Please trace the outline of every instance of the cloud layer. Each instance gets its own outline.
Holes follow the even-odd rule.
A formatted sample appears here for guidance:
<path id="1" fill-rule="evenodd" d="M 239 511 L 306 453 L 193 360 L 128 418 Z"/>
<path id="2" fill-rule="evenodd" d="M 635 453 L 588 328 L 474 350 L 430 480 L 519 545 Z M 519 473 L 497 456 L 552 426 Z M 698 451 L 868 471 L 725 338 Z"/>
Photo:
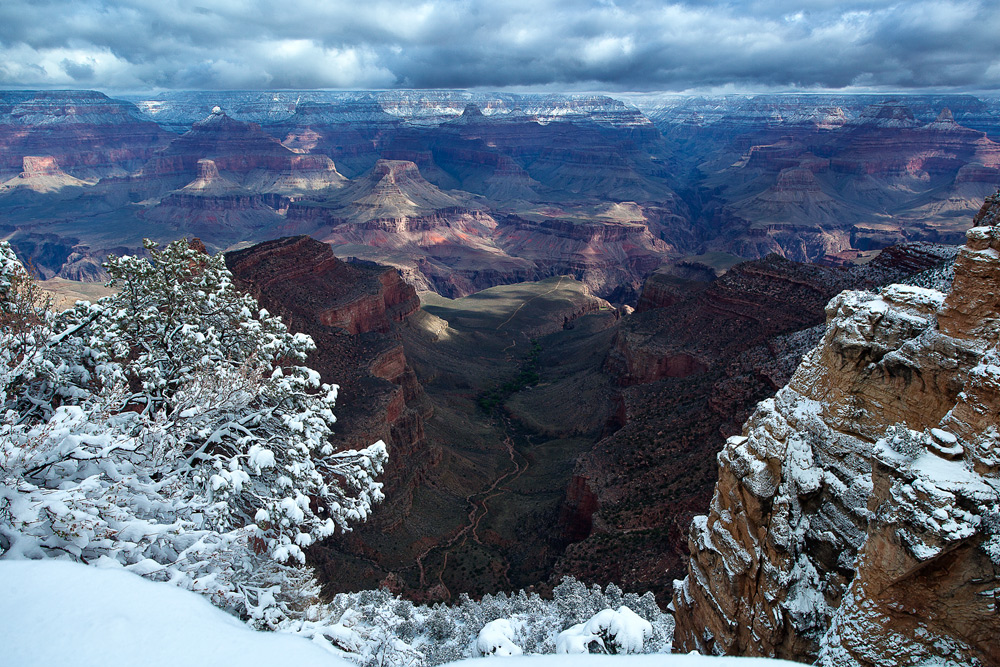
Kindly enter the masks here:
<path id="1" fill-rule="evenodd" d="M 121 89 L 356 88 L 529 88 L 621 90 L 764 89 L 1000 89 L 1000 11 L 991 0 L 816 0 L 795 3 L 785 0 L 734 2 L 695 0 L 670 4 L 652 0 L 284 0 L 4 0 L 0 5 L 0 86 Z"/>

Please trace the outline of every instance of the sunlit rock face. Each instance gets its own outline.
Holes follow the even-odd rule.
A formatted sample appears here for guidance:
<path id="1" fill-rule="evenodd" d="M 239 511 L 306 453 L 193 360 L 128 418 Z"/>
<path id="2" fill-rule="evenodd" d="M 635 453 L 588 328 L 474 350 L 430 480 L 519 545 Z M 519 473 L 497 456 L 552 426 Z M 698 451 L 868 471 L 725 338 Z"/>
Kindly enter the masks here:
<path id="1" fill-rule="evenodd" d="M 0 96 L 0 183 L 16 176 L 20 173 L 33 173 L 40 155 L 57 162 L 59 169 L 74 178 L 94 181 L 98 178 L 125 174 L 138 167 L 169 140 L 169 134 L 154 123 L 142 117 L 133 105 L 94 91 L 9 91 Z"/>
<path id="2" fill-rule="evenodd" d="M 786 387 L 760 404 L 740 435 L 730 438 L 719 456 L 719 477 L 708 515 L 695 518 L 690 533 L 691 560 L 687 577 L 675 586 L 676 648 L 714 653 L 776 656 L 833 665 L 998 664 L 1000 657 L 996 593 L 1000 569 L 998 510 L 1000 457 L 1000 352 L 996 294 L 1000 291 L 1000 226 L 976 226 L 957 260 L 951 293 L 895 284 L 878 292 L 843 292 L 827 305 L 827 331 L 821 344 L 806 356 Z M 1000 200 L 994 196 L 977 217 L 976 224 L 995 222 Z"/>

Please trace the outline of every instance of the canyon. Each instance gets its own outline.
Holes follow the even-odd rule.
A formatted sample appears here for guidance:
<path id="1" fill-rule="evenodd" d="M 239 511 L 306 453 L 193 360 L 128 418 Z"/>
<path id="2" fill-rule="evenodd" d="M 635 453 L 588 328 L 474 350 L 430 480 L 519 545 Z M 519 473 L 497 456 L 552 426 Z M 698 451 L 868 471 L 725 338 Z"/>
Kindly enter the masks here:
<path id="1" fill-rule="evenodd" d="M 0 233 L 57 293 L 99 295 L 67 280 L 101 281 L 104 256 L 142 253 L 142 238 L 199 237 L 210 252 L 223 252 L 239 287 L 318 344 L 307 363 L 340 388 L 336 448 L 359 448 L 381 439 L 389 446 L 384 502 L 368 523 L 308 550 L 326 593 L 383 587 L 415 600 L 434 602 L 525 588 L 545 593 L 564 575 L 654 596 L 677 611 L 677 649 L 861 665 L 895 664 L 871 636 L 917 660 L 938 658 L 945 643 L 955 663 L 999 661 L 988 607 L 995 584 L 995 516 L 979 508 L 995 502 L 995 460 L 987 421 L 995 415 L 994 356 L 981 341 L 996 334 L 996 192 L 1000 184 L 1000 101 L 966 96 L 637 96 L 625 97 L 470 93 L 458 91 L 169 93 L 116 100 L 95 92 L 0 92 Z"/>
<path id="2" fill-rule="evenodd" d="M 777 256 L 740 263 L 718 276 L 691 278 L 691 263 L 662 269 L 647 280 L 639 310 L 632 314 L 593 295 L 587 285 L 567 276 L 492 288 L 454 300 L 427 292 L 421 300 L 395 269 L 366 262 L 337 260 L 330 247 L 305 235 L 266 242 L 227 254 L 227 263 L 240 285 L 297 331 L 311 334 L 319 347 L 308 362 L 327 380 L 340 384 L 336 446 L 347 450 L 381 438 L 389 446 L 390 462 L 385 475 L 386 501 L 368 523 L 310 550 L 329 592 L 386 586 L 413 599 L 433 601 L 524 587 L 545 592 L 564 575 L 654 594 L 666 605 L 685 564 L 686 526 L 708 503 L 715 480 L 714 456 L 755 407 L 787 382 L 799 360 L 822 337 L 823 305 L 844 288 L 873 288 L 904 277 L 942 269 L 955 257 L 954 247 L 914 243 L 888 249 L 864 265 L 848 268 L 798 264 Z"/>
<path id="3" fill-rule="evenodd" d="M 458 298 L 492 286 L 569 274 L 615 304 L 635 304 L 646 276 L 664 263 L 707 254 L 754 260 L 772 252 L 797 261 L 846 263 L 861 254 L 906 241 L 960 243 L 967 219 L 1000 184 L 1000 105 L 995 99 L 966 96 L 874 96 L 772 95 L 715 97 L 492 94 L 456 91 L 167 93 L 113 99 L 95 91 L 31 91 L 0 93 L 0 231 L 43 278 L 100 279 L 100 262 L 108 253 L 139 252 L 143 237 L 165 242 L 184 235 L 198 236 L 212 252 L 299 233 L 332 243 L 339 258 L 356 257 L 397 267 L 416 288 Z"/>

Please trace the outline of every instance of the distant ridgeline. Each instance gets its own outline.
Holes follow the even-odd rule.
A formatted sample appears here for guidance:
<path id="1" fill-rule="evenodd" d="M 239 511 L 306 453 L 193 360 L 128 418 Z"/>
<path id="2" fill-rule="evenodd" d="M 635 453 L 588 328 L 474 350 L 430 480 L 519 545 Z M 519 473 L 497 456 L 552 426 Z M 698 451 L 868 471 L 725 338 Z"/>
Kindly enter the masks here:
<path id="1" fill-rule="evenodd" d="M 212 251 L 298 233 L 332 243 L 337 254 L 395 265 L 414 286 L 454 298 L 496 285 L 570 274 L 615 303 L 634 302 L 645 276 L 667 261 L 709 253 L 753 260 L 774 252 L 793 260 L 845 264 L 862 260 L 866 252 L 904 241 L 960 243 L 968 219 L 1000 183 L 1000 101 L 969 96 L 777 95 L 715 97 L 493 94 L 450 91 L 328 92 L 188 92 L 114 99 L 88 91 L 0 92 L 0 231 L 40 277 L 102 280 L 100 261 L 109 254 L 139 251 L 143 237 L 165 242 L 184 235 L 201 237 Z"/>

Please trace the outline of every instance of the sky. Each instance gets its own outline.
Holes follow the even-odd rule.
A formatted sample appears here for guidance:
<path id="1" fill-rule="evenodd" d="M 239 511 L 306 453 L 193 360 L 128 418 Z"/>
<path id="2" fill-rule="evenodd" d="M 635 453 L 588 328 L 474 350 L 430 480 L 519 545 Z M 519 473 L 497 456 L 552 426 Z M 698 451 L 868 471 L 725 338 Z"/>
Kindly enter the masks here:
<path id="1" fill-rule="evenodd" d="M 496 90 L 733 92 L 750 91 L 1000 91 L 1000 7 L 995 0 L 815 0 L 811 2 L 776 0 L 662 2 L 651 0 L 1 0 L 0 5 L 0 88 L 93 88 L 102 90 L 479 88 Z"/>

